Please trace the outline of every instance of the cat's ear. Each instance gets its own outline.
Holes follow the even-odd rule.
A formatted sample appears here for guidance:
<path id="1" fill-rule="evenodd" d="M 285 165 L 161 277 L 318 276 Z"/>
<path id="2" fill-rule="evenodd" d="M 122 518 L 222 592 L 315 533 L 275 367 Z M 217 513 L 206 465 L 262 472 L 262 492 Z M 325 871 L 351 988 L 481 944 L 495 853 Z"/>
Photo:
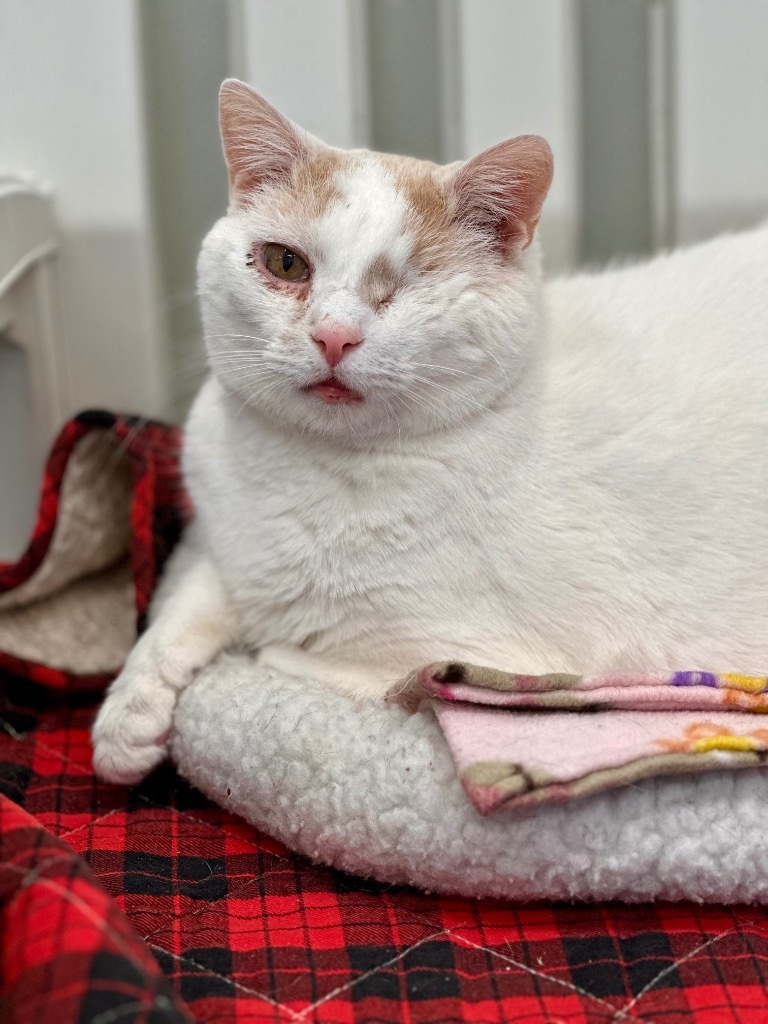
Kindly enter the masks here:
<path id="1" fill-rule="evenodd" d="M 229 173 L 230 195 L 233 200 L 246 196 L 261 185 L 288 175 L 296 162 L 307 156 L 307 143 L 295 126 L 261 96 L 246 84 L 235 79 L 226 79 L 220 88 L 220 129 L 225 158 Z"/>
<path id="2" fill-rule="evenodd" d="M 506 256 L 517 250 L 526 248 L 531 242 L 553 175 L 553 156 L 548 144 L 542 137 L 527 135 L 511 139 L 494 146 L 461 165 L 451 182 L 456 217 L 496 236 L 501 252 Z"/>

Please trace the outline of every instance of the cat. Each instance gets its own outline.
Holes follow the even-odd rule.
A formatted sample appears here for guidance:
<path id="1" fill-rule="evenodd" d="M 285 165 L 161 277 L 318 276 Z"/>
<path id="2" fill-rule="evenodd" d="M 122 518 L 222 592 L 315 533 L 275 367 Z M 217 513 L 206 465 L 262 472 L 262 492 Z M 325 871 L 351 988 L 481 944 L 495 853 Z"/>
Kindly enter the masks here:
<path id="1" fill-rule="evenodd" d="M 199 262 L 201 308 L 211 372 L 188 417 L 183 465 L 197 516 L 173 556 L 154 602 L 152 621 L 110 689 L 94 726 L 95 766 L 102 778 L 130 784 L 164 758 L 175 701 L 194 674 L 230 643 L 253 648 L 261 665 L 290 674 L 315 678 L 367 700 L 381 697 L 427 662 L 451 659 L 522 672 L 703 669 L 763 673 L 768 670 L 768 225 L 654 258 L 649 263 L 543 283 L 536 227 L 552 175 L 552 155 L 545 140 L 528 135 L 500 143 L 468 161 L 440 167 L 417 159 L 330 148 L 296 127 L 245 84 L 229 79 L 221 90 L 221 131 L 230 184 L 230 207 L 204 240 Z"/>

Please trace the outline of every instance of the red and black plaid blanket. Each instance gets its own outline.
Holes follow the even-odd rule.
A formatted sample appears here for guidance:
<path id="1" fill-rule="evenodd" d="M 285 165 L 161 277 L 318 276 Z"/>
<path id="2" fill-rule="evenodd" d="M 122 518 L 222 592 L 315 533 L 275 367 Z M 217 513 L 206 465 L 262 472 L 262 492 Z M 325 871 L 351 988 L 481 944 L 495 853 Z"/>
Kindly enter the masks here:
<path id="1" fill-rule="evenodd" d="M 88 733 L 106 674 L 84 675 L 0 654 L 0 1020 L 8 1024 L 151 1022 L 259 1022 L 530 1024 L 626 1024 L 761 1024 L 768 1020 L 768 915 L 764 909 L 689 905 L 518 905 L 430 895 L 351 877 L 310 863 L 210 803 L 164 766 L 134 790 L 99 783 L 92 774 Z M 177 466 L 179 433 L 162 425 L 91 413 L 65 427 L 50 457 L 38 525 L 29 551 L 16 567 L 0 568 L 0 593 L 22 585 L 42 563 L 54 537 L 61 484 L 69 457 L 82 439 L 95 430 L 111 433 L 131 482 L 131 539 L 128 559 L 139 625 L 164 557 L 180 532 L 184 511 Z"/>

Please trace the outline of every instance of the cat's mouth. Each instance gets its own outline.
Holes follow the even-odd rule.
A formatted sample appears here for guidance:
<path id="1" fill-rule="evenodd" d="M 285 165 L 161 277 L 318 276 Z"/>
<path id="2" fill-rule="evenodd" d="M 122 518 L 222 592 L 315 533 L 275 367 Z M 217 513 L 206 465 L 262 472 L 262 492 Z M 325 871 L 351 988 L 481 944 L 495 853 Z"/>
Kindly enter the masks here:
<path id="1" fill-rule="evenodd" d="M 349 388 L 335 377 L 330 377 L 325 380 L 301 389 L 306 393 L 315 395 L 326 403 L 341 404 L 361 403 L 365 400 L 363 396 Z"/>

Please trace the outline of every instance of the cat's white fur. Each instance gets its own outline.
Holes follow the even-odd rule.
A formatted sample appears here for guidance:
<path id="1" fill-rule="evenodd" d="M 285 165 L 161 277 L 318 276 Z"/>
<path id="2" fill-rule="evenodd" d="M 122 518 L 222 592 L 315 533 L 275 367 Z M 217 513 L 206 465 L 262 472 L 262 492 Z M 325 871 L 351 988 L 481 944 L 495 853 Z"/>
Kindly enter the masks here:
<path id="1" fill-rule="evenodd" d="M 202 665 L 233 639 L 259 649 L 259 658 L 292 674 L 308 674 L 367 696 L 381 695 L 419 666 L 434 660 L 464 660 L 522 672 L 687 669 L 768 673 L 768 227 L 716 240 L 636 266 L 541 284 L 536 242 L 529 244 L 542 196 L 531 186 L 505 198 L 522 224 L 501 256 L 490 243 L 487 225 L 465 221 L 429 273 L 410 265 L 417 225 L 397 166 L 369 153 L 338 158 L 327 204 L 314 218 L 279 200 L 282 170 L 271 180 L 260 164 L 256 189 L 229 147 L 234 204 L 205 240 L 199 266 L 203 314 L 212 371 L 189 417 L 183 466 L 198 516 L 172 561 L 155 607 L 155 619 L 111 689 L 94 729 L 96 767 L 105 778 L 133 782 L 161 760 L 176 694 Z M 364 403 L 329 405 L 301 389 L 328 375 L 311 330 L 329 318 L 358 326 L 365 340 L 339 366 L 344 383 L 364 395 Z M 304 299 L 268 287 L 244 258 L 257 241 L 292 244 L 311 258 L 315 273 Z M 386 306 L 376 309 L 361 296 L 361 275 L 384 252 L 400 279 Z M 461 167 L 428 171 L 449 190 Z M 273 111 L 254 97 L 255 131 Z M 250 102 L 245 87 L 230 85 L 239 104 Z M 290 125 L 266 126 L 281 139 Z M 296 136 L 314 154 L 322 144 Z M 481 160 L 471 174 L 489 174 Z"/>

